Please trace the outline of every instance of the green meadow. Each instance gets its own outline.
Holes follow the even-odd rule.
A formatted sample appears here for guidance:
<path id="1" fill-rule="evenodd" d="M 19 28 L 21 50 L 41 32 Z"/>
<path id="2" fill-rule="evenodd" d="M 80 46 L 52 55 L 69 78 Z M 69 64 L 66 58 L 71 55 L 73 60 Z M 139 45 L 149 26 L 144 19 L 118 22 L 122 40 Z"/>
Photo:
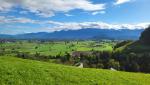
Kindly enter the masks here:
<path id="1" fill-rule="evenodd" d="M 56 64 L 44 62 L 32 60 L 18 58 L 14 57 L 6 56 L 0 56 L 0 85 L 149 85 L 150 83 L 150 76 L 149 74 L 137 73 L 132 73 L 116 71 L 105 70 L 99 69 L 81 68 L 74 67 L 70 66 L 67 66 Z"/>
<path id="2" fill-rule="evenodd" d="M 54 56 L 60 54 L 60 55 L 64 55 L 65 52 L 72 53 L 70 52 L 77 51 L 93 51 L 91 50 L 100 51 L 112 51 L 113 49 L 114 44 L 115 46 L 115 42 L 107 41 L 104 42 L 104 41 L 99 42 L 95 41 L 65 41 L 67 42 L 63 41 L 47 42 L 37 42 L 39 41 L 35 42 L 21 41 L 19 42 L 9 42 L 1 44 L 0 43 L 0 48 L 3 49 L 5 49 L 5 52 L 7 52 L 11 54 L 13 52 L 11 51 L 26 52 L 31 54 L 40 53 L 42 55 L 46 55 L 46 56 L 50 55 Z"/>

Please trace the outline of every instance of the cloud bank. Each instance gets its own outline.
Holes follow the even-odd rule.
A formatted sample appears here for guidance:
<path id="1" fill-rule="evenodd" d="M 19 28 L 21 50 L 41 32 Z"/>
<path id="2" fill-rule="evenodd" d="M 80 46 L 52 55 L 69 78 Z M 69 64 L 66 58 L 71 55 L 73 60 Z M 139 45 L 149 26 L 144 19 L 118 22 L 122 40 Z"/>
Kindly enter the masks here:
<path id="1" fill-rule="evenodd" d="M 141 23 L 133 24 L 113 24 L 102 22 L 60 22 L 48 20 L 44 21 L 30 19 L 28 18 L 20 17 L 6 16 L 8 17 L 0 16 L 0 24 L 5 24 L 11 26 L 9 25 L 15 23 L 23 24 L 27 24 L 42 25 L 42 27 L 37 29 L 38 30 L 34 29 L 37 31 L 39 30 L 39 31 L 43 30 L 41 31 L 51 32 L 65 30 L 72 30 L 87 29 L 87 28 L 94 29 L 92 28 L 101 29 L 113 29 L 117 30 L 122 29 L 132 29 L 130 30 L 139 29 L 144 29 L 150 25 L 150 22 Z M 27 28 L 22 26 L 23 27 L 18 26 L 21 28 Z"/>
<path id="2" fill-rule="evenodd" d="M 56 12 L 68 12 L 75 9 L 79 9 L 85 11 L 96 11 L 105 9 L 105 4 L 93 4 L 91 1 L 87 0 L 0 0 L 1 4 L 0 2 L 0 11 L 9 11 L 14 7 L 20 7 L 24 9 L 30 11 L 28 12 L 35 13 L 37 15 L 39 15 L 45 17 L 49 17 L 54 16 Z"/>
<path id="3" fill-rule="evenodd" d="M 137 29 L 144 29 L 150 25 L 150 23 L 145 23 L 131 24 L 112 24 L 101 22 L 87 22 L 77 23 L 74 22 L 70 23 L 62 23 L 60 24 L 59 22 L 59 25 L 52 27 L 54 28 L 49 28 L 50 33 L 51 32 L 55 31 L 68 30 L 74 30 L 85 29 L 89 28 L 90 29 L 94 29 L 92 28 L 97 29 L 113 29 L 117 30 L 122 29 L 128 29 L 132 30 Z"/>
<path id="4" fill-rule="evenodd" d="M 17 23 L 29 23 L 33 24 L 34 23 L 38 23 L 38 21 L 36 20 L 28 19 L 30 18 L 21 17 L 7 16 L 0 16 L 0 23 L 4 24 Z"/>

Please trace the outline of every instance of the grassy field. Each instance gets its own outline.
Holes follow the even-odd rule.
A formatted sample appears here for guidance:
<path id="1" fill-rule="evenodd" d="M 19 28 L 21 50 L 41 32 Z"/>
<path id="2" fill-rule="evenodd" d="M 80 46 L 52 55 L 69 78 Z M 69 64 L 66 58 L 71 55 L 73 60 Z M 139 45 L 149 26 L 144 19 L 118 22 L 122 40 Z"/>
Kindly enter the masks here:
<path id="1" fill-rule="evenodd" d="M 1 44 L 0 45 L 0 49 L 5 48 L 5 51 L 9 53 L 10 53 L 15 50 L 15 51 L 24 52 L 28 52 L 32 54 L 35 54 L 37 52 L 43 55 L 52 55 L 54 56 L 58 54 L 63 55 L 64 55 L 65 52 L 69 52 L 70 53 L 74 51 L 89 51 L 93 50 L 100 51 L 111 51 L 114 49 L 112 48 L 115 43 L 111 42 L 104 42 L 88 41 L 74 41 L 66 42 L 62 41 L 54 42 L 46 42 L 42 43 L 38 42 L 32 42 L 22 41 L 20 42 L 9 42 Z"/>
<path id="2" fill-rule="evenodd" d="M 31 54 L 39 53 L 42 55 L 49 55 L 56 56 L 57 54 L 64 55 L 66 51 L 67 52 L 72 53 L 70 52 L 79 51 L 89 51 L 93 50 L 98 51 L 113 51 L 113 47 L 118 42 L 106 41 L 63 41 L 47 42 L 31 41 L 33 42 L 25 41 L 19 41 L 15 42 L 11 42 L 1 43 L 0 46 L 0 52 L 5 54 L 6 55 L 0 56 L 0 85 L 149 85 L 150 81 L 150 74 L 138 73 L 132 73 L 126 72 L 116 71 L 88 68 L 80 68 L 71 66 L 67 66 L 58 64 L 54 64 L 55 60 L 51 59 L 50 58 L 49 62 L 40 61 L 24 59 L 19 58 L 15 57 L 11 57 L 15 52 L 13 51 L 23 52 Z M 123 51 L 126 49 L 131 50 L 131 52 L 133 48 L 136 43 L 136 48 L 143 49 L 149 49 L 148 47 L 146 48 L 137 43 L 135 42 L 130 42 L 120 46 L 114 51 Z M 133 49 L 137 51 L 138 51 L 138 49 Z"/>
<path id="3" fill-rule="evenodd" d="M 149 85 L 150 83 L 150 75 L 148 74 L 137 73 L 133 73 L 114 71 L 97 69 L 80 68 L 68 66 L 61 65 L 50 63 L 43 62 L 31 60 L 17 58 L 13 57 L 5 56 L 0 56 L 0 85 Z"/>

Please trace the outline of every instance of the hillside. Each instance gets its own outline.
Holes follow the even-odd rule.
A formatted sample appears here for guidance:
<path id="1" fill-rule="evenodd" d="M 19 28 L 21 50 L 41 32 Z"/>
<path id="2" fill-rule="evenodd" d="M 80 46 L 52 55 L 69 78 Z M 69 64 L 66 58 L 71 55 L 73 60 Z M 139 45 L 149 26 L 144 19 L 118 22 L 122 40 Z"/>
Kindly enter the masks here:
<path id="1" fill-rule="evenodd" d="M 128 53 L 132 53 L 133 52 L 138 54 L 149 53 L 150 51 L 150 38 L 149 40 L 150 34 L 150 26 L 147 28 L 142 32 L 140 37 L 139 40 L 135 41 L 136 42 L 131 42 L 127 43 L 124 45 L 120 46 L 119 50 L 120 49 L 122 48 L 123 52 Z"/>
<path id="2" fill-rule="evenodd" d="M 148 45 L 142 44 L 138 41 L 131 43 L 124 48 L 123 51 L 126 53 L 133 53 L 131 52 L 139 54 L 148 53 L 150 52 L 150 46 Z"/>
<path id="3" fill-rule="evenodd" d="M 146 30 L 142 32 L 140 37 L 139 40 L 132 42 L 134 41 L 124 41 L 120 43 L 119 43 L 115 46 L 115 48 L 116 46 L 115 51 L 118 52 L 118 58 L 117 58 L 122 66 L 128 71 L 139 72 L 150 73 L 150 61 L 149 63 L 150 59 L 150 43 L 149 39 L 150 35 L 150 27 L 149 27 L 145 29 Z"/>
<path id="4" fill-rule="evenodd" d="M 68 66 L 61 65 L 43 62 L 30 60 L 21 59 L 13 57 L 3 56 L 1 56 L 0 59 L 0 85 L 149 85 L 150 81 L 150 76 L 149 74 L 133 73 L 124 72 L 114 71 L 105 70 L 97 69 L 90 69 L 84 68 L 84 69 Z"/>

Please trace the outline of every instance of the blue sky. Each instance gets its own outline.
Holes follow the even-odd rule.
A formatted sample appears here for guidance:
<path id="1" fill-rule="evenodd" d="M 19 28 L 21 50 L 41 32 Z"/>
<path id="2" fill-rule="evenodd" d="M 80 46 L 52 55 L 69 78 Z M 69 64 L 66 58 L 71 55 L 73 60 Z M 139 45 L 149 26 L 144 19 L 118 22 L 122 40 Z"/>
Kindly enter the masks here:
<path id="1" fill-rule="evenodd" d="M 150 4 L 150 0 L 0 0 L 0 34 L 17 34 L 35 32 L 50 32 L 64 30 L 74 30 L 86 28 L 90 28 L 109 29 L 120 29 L 124 28 L 133 29 L 142 29 L 146 27 L 150 24 L 150 10 L 149 12 L 150 7 L 149 2 Z"/>

